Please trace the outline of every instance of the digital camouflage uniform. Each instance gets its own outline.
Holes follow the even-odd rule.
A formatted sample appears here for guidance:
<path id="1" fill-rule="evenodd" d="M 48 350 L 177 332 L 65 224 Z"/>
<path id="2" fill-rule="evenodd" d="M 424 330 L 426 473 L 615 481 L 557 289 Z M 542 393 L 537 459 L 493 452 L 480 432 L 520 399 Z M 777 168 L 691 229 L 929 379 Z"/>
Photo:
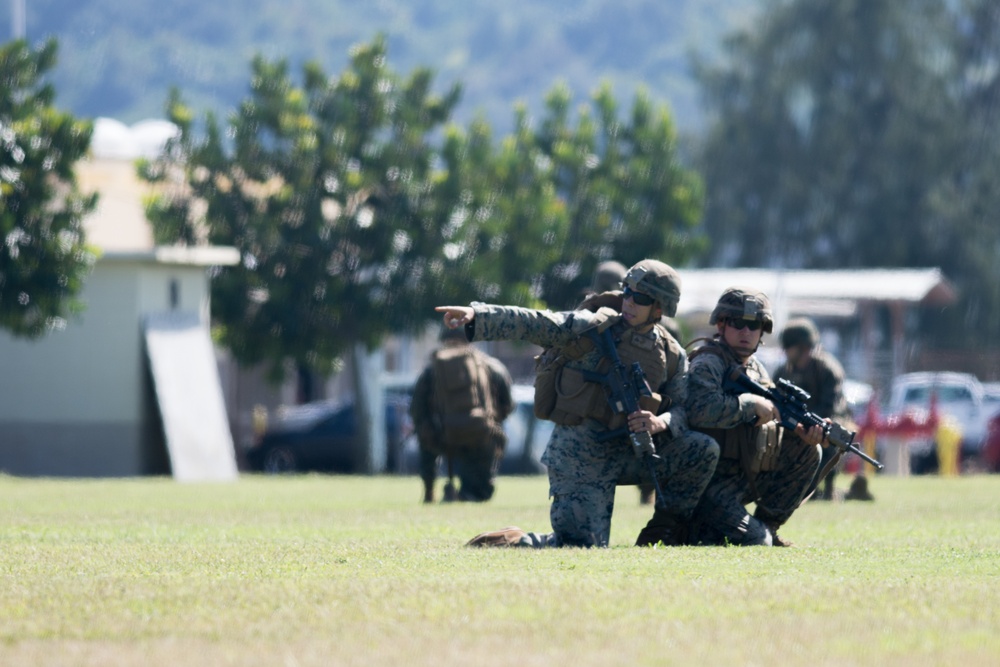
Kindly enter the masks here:
<path id="1" fill-rule="evenodd" d="M 457 490 L 450 486 L 451 478 L 445 490 L 445 500 L 488 501 L 495 493 L 495 481 L 507 440 L 501 425 L 514 408 L 511 392 L 512 380 L 506 367 L 497 359 L 479 350 L 474 353 L 486 366 L 496 423 L 487 441 L 474 443 L 449 450 L 441 441 L 435 425 L 434 388 L 434 373 L 433 364 L 426 366 L 416 381 L 410 406 L 410 412 L 420 447 L 420 475 L 424 483 L 424 502 L 432 502 L 439 458 L 445 456 L 449 469 L 449 477 L 453 472 L 461 483 Z"/>
<path id="2" fill-rule="evenodd" d="M 775 423 L 758 425 L 753 395 L 736 393 L 724 387 L 725 379 L 738 367 L 751 379 L 765 386 L 773 386 L 766 369 L 752 354 L 744 362 L 719 334 L 692 352 L 688 376 L 687 415 L 692 428 L 711 434 L 722 446 L 719 463 L 694 513 L 689 539 L 692 543 L 746 545 L 788 544 L 776 538 L 776 529 L 787 521 L 803 500 L 818 469 L 821 447 L 808 445 L 790 432 L 785 432 Z M 741 288 L 728 288 L 710 318 L 712 324 L 735 317 L 760 320 L 768 333 L 772 325 L 769 300 L 761 293 Z M 750 516 L 745 506 L 756 502 L 755 514 Z"/>
<path id="3" fill-rule="evenodd" d="M 612 260 L 607 260 L 598 264 L 595 270 L 591 286 L 585 291 L 586 295 L 598 294 L 620 290 L 622 282 L 628 273 L 628 269 L 622 263 Z M 655 491 L 655 486 L 651 481 L 647 480 L 638 485 L 640 492 L 640 504 L 647 505 L 653 504 Z M 676 340 L 680 340 L 679 332 L 674 319 L 663 315 L 660 322 Z"/>
<path id="4" fill-rule="evenodd" d="M 635 454 L 627 435 L 600 442 L 595 437 L 608 427 L 591 418 L 578 425 L 556 424 L 542 459 L 548 470 L 551 501 L 550 516 L 553 532 L 548 534 L 528 533 L 517 546 L 608 546 L 615 490 L 617 485 L 633 485 L 649 479 L 648 467 Z M 688 430 L 684 410 L 686 386 L 683 375 L 688 362 L 682 350 L 677 372 L 668 379 L 664 370 L 657 377 L 644 367 L 647 381 L 653 390 L 671 399 L 669 430 L 655 437 L 659 459 L 654 459 L 667 507 L 678 516 L 689 517 L 710 477 L 718 456 L 718 447 L 709 437 Z M 475 317 L 470 327 L 474 332 L 474 340 L 525 340 L 546 348 L 566 345 L 592 326 L 597 316 L 589 310 L 554 312 L 474 303 Z M 611 329 L 617 341 L 626 336 L 646 337 L 649 344 L 663 348 L 665 332 L 658 325 L 646 334 L 639 334 L 619 321 Z M 566 367 L 596 371 L 604 355 L 595 347 L 581 357 L 567 362 Z"/>
<path id="5" fill-rule="evenodd" d="M 800 387 L 811 396 L 806 403 L 808 410 L 824 418 L 829 418 L 848 427 L 852 419 L 843 390 L 845 373 L 839 361 L 832 355 L 815 347 L 818 343 L 818 332 L 812 324 L 797 320 L 791 320 L 782 333 L 782 344 L 785 349 L 801 343 L 811 348 L 810 357 L 804 367 L 798 368 L 787 361 L 774 371 L 774 380 L 784 379 Z M 823 494 L 824 499 L 832 499 L 837 464 L 832 463 L 826 479 Z M 821 470 L 836 457 L 839 458 L 840 452 L 835 446 L 824 447 L 820 466 Z M 810 486 L 810 491 L 816 488 L 822 480 L 816 478 Z"/>

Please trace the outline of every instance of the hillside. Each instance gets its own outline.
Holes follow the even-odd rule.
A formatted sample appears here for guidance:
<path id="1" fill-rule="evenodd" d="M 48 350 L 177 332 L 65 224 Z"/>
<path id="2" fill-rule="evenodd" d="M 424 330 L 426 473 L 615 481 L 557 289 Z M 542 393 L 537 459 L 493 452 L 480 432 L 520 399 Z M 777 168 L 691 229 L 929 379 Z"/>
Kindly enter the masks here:
<path id="1" fill-rule="evenodd" d="M 285 0 L 279 3 L 259 0 L 176 0 L 166 3 L 155 0 L 33 0 L 27 3 L 27 37 L 33 43 L 54 35 L 60 42 L 59 64 L 54 75 L 58 106 L 85 117 L 110 116 L 131 123 L 144 118 L 162 116 L 168 88 L 177 85 L 197 111 L 213 110 L 224 116 L 247 92 L 250 60 L 257 52 L 272 58 L 286 58 L 297 73 L 299 64 L 313 59 L 334 75 L 346 64 L 350 47 L 381 32 L 388 36 L 390 67 L 400 74 L 422 65 L 434 69 L 441 90 L 457 80 L 465 90 L 455 119 L 463 123 L 481 111 L 499 133 L 508 132 L 517 100 L 539 109 L 546 91 L 557 81 L 566 81 L 581 102 L 603 80 L 613 81 L 618 99 L 629 102 L 637 86 L 645 85 L 657 99 L 670 105 L 681 129 L 696 130 L 700 119 L 697 91 L 689 71 L 689 55 L 694 51 L 711 56 L 727 31 L 746 22 L 757 4 L 751 0 L 545 0 L 512 3 L 456 2 L 452 0 L 385 0 L 352 3 L 323 0 Z M 0 37 L 12 36 L 12 15 L 6 11 L 0 18 Z"/>

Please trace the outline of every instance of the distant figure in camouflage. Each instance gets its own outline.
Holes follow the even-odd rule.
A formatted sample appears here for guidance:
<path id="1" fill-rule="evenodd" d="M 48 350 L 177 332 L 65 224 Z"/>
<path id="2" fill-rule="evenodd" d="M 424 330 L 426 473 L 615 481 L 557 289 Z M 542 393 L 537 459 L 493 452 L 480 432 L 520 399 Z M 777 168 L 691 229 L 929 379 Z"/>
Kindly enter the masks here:
<path id="1" fill-rule="evenodd" d="M 600 262 L 596 267 L 591 287 L 587 294 L 597 294 L 605 292 L 620 290 L 622 281 L 627 273 L 627 268 L 619 262 L 612 260 Z"/>
<path id="2" fill-rule="evenodd" d="M 583 547 L 608 546 L 616 485 L 635 485 L 649 478 L 649 470 L 635 453 L 627 434 L 600 442 L 599 434 L 625 427 L 633 432 L 646 431 L 653 435 L 659 458 L 654 461 L 666 503 L 658 509 L 636 544 L 681 544 L 684 537 L 682 532 L 717 463 L 719 448 L 711 438 L 688 430 L 684 412 L 686 356 L 682 348 L 658 325 L 663 313 L 674 314 L 680 294 L 680 278 L 673 269 L 660 261 L 644 260 L 628 270 L 621 295 L 603 297 L 611 306 L 565 312 L 555 312 L 494 305 L 440 306 L 446 326 L 465 329 L 472 340 L 525 340 L 557 352 L 551 364 L 539 368 L 539 377 L 552 377 L 555 387 L 550 396 L 536 380 L 536 410 L 556 424 L 542 459 L 549 475 L 551 534 L 528 533 L 515 527 L 479 535 L 470 541 L 469 546 Z M 627 365 L 638 362 L 654 395 L 638 410 L 626 416 L 613 413 L 602 384 L 586 379 L 585 372 L 605 373 L 611 362 L 587 334 L 588 330 L 611 330 L 618 354 Z"/>
<path id="3" fill-rule="evenodd" d="M 818 426 L 806 431 L 800 423 L 793 433 L 783 431 L 778 422 L 779 412 L 769 399 L 725 387 L 726 378 L 735 371 L 742 371 L 753 380 L 765 386 L 773 386 L 766 370 L 754 355 L 764 334 L 772 332 L 773 322 L 769 300 L 763 293 L 749 288 L 732 287 L 724 291 L 709 319 L 718 331 L 713 338 L 691 352 L 688 378 L 687 413 L 691 427 L 712 436 L 721 446 L 720 461 L 695 511 L 691 531 L 691 542 L 703 544 L 762 545 L 791 546 L 776 534 L 804 499 L 819 468 L 822 428 Z M 748 514 L 746 504 L 756 503 L 754 516 Z"/>
<path id="4" fill-rule="evenodd" d="M 786 361 L 774 371 L 774 381 L 784 379 L 800 387 L 810 395 L 807 405 L 808 409 L 822 417 L 832 419 L 843 425 L 851 423 L 852 419 L 843 391 L 844 373 L 842 366 L 834 356 L 821 349 L 819 330 L 810 318 L 796 318 L 788 321 L 781 333 L 780 340 L 786 356 Z M 837 447 L 830 446 L 823 449 L 820 471 L 828 470 L 824 480 L 819 479 L 819 472 L 811 485 L 810 491 L 817 490 L 816 499 L 834 500 L 837 462 L 841 454 Z M 817 491 L 821 481 L 823 485 L 822 491 Z"/>
<path id="5" fill-rule="evenodd" d="M 419 376 L 415 385 L 410 410 L 420 449 L 420 473 L 424 486 L 424 503 L 434 502 L 434 488 L 439 460 L 444 457 L 449 477 L 444 490 L 444 501 L 488 501 L 495 493 L 495 480 L 506 444 L 502 423 L 513 410 L 510 373 L 500 361 L 470 345 L 463 332 L 445 328 L 441 332 L 442 347 L 432 355 L 432 360 Z M 460 429 L 456 434 L 449 427 L 446 386 L 463 398 L 457 410 Z M 458 475 L 460 486 L 456 490 L 452 475 Z M 448 373 L 448 378 L 438 377 L 442 373 Z"/>

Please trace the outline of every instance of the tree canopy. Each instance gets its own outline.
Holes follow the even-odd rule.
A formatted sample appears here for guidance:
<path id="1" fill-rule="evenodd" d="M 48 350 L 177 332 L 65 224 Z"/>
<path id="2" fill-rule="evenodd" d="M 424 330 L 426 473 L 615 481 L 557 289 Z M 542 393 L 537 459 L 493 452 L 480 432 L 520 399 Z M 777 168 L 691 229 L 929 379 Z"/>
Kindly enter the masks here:
<path id="1" fill-rule="evenodd" d="M 995 156 L 998 140 L 995 117 L 998 57 L 995 4 L 977 0 L 957 4 L 938 0 L 838 0 L 819 4 L 801 0 L 765 2 L 766 11 L 754 30 L 741 32 L 728 39 L 726 64 L 698 70 L 713 116 L 700 159 L 707 187 L 705 230 L 714 243 L 706 264 L 813 268 L 938 266 L 959 285 L 965 302 L 947 318 L 951 341 L 957 341 L 972 323 L 985 324 L 1000 335 L 1000 322 L 995 315 L 997 271 L 983 259 L 1000 248 L 1000 229 L 982 214 L 995 199 Z M 981 300 L 984 288 L 993 293 L 991 307 Z"/>
<path id="2" fill-rule="evenodd" d="M 204 135 L 196 134 L 192 112 L 173 94 L 168 115 L 182 130 L 163 160 L 141 165 L 143 176 L 164 186 L 148 210 L 159 242 L 200 242 L 234 246 L 241 252 L 241 265 L 220 269 L 213 280 L 213 317 L 221 332 L 221 341 L 242 363 L 270 362 L 277 370 L 284 358 L 325 373 L 352 342 L 374 344 L 389 331 L 407 330 L 424 321 L 429 304 L 427 287 L 435 272 L 428 254 L 444 240 L 430 205 L 434 153 L 427 138 L 445 122 L 459 92 L 456 86 L 443 98 L 430 93 L 431 72 L 419 69 L 403 81 L 387 68 L 383 40 L 357 48 L 344 74 L 330 80 L 315 63 L 304 67 L 302 86 L 292 82 L 286 62 L 254 58 L 250 93 L 224 131 L 209 114 Z"/>
<path id="3" fill-rule="evenodd" d="M 650 256 L 675 265 L 684 265 L 703 249 L 703 241 L 698 234 L 701 219 L 703 194 L 701 178 L 681 163 L 672 116 L 664 105 L 656 106 L 644 91 L 638 91 L 628 114 L 622 114 L 609 86 L 605 83 L 592 97 L 592 108 L 581 107 L 574 127 L 572 123 L 570 90 L 559 84 L 547 95 L 546 110 L 534 141 L 551 164 L 555 190 L 567 206 L 568 220 L 559 242 L 562 250 L 559 262 L 547 272 L 544 293 L 546 302 L 565 309 L 577 302 L 582 289 L 590 284 L 595 267 L 601 261 L 612 258 L 628 265 Z"/>
<path id="4" fill-rule="evenodd" d="M 517 132 L 496 142 L 486 119 L 476 119 L 465 129 L 447 121 L 460 93 L 456 84 L 443 96 L 432 95 L 432 72 L 420 68 L 403 79 L 388 67 L 385 41 L 380 37 L 355 49 L 350 65 L 336 78 L 328 78 L 316 63 L 305 66 L 302 85 L 294 84 L 285 62 L 254 58 L 250 94 L 223 130 L 210 114 L 200 135 L 191 112 L 175 90 L 169 101 L 170 117 L 182 130 L 161 159 L 141 164 L 141 174 L 160 188 L 148 207 L 158 243 L 207 243 L 236 246 L 244 259 L 239 266 L 220 268 L 213 280 L 213 315 L 223 342 L 242 363 L 268 362 L 277 371 L 286 359 L 325 374 L 355 342 L 373 347 L 388 333 L 419 329 L 435 316 L 432 306 L 476 299 L 530 306 L 575 304 L 597 261 L 613 256 L 628 263 L 649 255 L 672 261 L 687 260 L 696 246 L 692 234 L 700 214 L 700 180 L 679 165 L 670 113 L 639 94 L 628 119 L 619 119 L 617 105 L 606 87 L 594 96 L 597 120 L 581 107 L 574 127 L 566 88 L 554 87 L 546 115 L 535 130 L 523 107 L 516 112 Z"/>
<path id="5" fill-rule="evenodd" d="M 0 327 L 19 337 L 36 338 L 65 324 L 65 319 L 84 308 L 78 296 L 96 255 L 86 247 L 83 219 L 96 206 L 97 195 L 83 195 L 78 191 L 73 168 L 89 149 L 93 125 L 54 108 L 55 91 L 45 78 L 56 62 L 57 46 L 53 39 L 33 50 L 23 39 L 0 46 Z"/>

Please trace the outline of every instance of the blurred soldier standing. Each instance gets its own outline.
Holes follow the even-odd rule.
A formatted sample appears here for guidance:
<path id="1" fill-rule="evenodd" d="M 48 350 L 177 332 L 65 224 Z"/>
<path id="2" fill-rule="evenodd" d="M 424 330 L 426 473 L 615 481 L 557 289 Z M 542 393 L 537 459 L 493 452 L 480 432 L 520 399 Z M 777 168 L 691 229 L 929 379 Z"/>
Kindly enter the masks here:
<path id="1" fill-rule="evenodd" d="M 690 353 L 691 363 L 688 378 L 687 411 L 691 427 L 712 436 L 721 446 L 720 462 L 694 513 L 691 538 L 693 543 L 716 544 L 791 546 L 776 534 L 804 499 L 819 468 L 822 428 L 817 426 L 807 431 L 799 424 L 794 433 L 786 432 L 777 421 L 780 415 L 771 400 L 749 393 L 740 393 L 725 386 L 726 377 L 738 370 L 764 386 L 772 386 L 768 372 L 754 355 L 764 334 L 772 332 L 773 322 L 769 299 L 761 292 L 749 288 L 731 287 L 724 291 L 709 318 L 718 331 L 713 338 Z M 755 514 L 750 517 L 745 506 L 756 502 Z"/>
<path id="2" fill-rule="evenodd" d="M 418 378 L 414 388 L 410 409 L 420 448 L 420 474 L 424 484 L 424 503 L 434 501 L 434 486 L 439 457 L 445 457 L 449 474 L 444 493 L 444 501 L 487 501 L 494 495 L 495 479 L 506 444 L 502 423 L 512 411 L 511 378 L 507 369 L 500 361 L 468 344 L 464 332 L 443 328 L 441 335 L 442 347 L 433 353 L 431 361 Z M 460 487 L 456 490 L 453 483 L 455 473 L 459 477 Z"/>
<path id="3" fill-rule="evenodd" d="M 649 478 L 649 470 L 635 452 L 627 434 L 599 442 L 601 433 L 627 426 L 628 431 L 652 433 L 659 458 L 653 460 L 665 499 L 637 544 L 682 544 L 684 528 L 716 465 L 719 448 L 711 438 L 688 430 L 684 412 L 686 357 L 683 350 L 658 324 L 663 313 L 674 314 L 680 294 L 680 280 L 675 271 L 664 263 L 646 259 L 632 267 L 624 278 L 624 290 L 615 306 L 559 312 L 474 303 L 471 307 L 439 306 L 447 326 L 463 329 L 475 340 L 525 340 L 550 349 L 552 363 L 540 366 L 536 383 L 535 413 L 556 423 L 542 459 L 549 475 L 551 533 L 529 533 L 515 527 L 482 534 L 469 541 L 469 546 L 582 547 L 608 546 L 616 485 L 634 485 Z M 626 416 L 613 413 L 603 385 L 585 378 L 585 372 L 605 373 L 611 362 L 587 331 L 611 330 L 618 354 L 626 365 L 638 362 L 653 393 L 638 411 Z"/>
<path id="4" fill-rule="evenodd" d="M 774 371 L 774 381 L 784 379 L 804 389 L 810 396 L 807 405 L 808 409 L 822 417 L 831 419 L 848 428 L 852 428 L 853 419 L 843 392 L 844 374 L 842 366 L 834 356 L 821 348 L 819 331 L 813 321 L 808 318 L 796 318 L 788 321 L 780 336 L 781 344 L 786 356 L 786 362 Z M 835 483 L 837 464 L 842 454 L 835 446 L 824 447 L 819 471 L 809 490 L 818 492 L 815 498 L 825 500 L 833 500 L 836 494 Z M 823 487 L 821 491 L 817 488 L 822 483 Z"/>

